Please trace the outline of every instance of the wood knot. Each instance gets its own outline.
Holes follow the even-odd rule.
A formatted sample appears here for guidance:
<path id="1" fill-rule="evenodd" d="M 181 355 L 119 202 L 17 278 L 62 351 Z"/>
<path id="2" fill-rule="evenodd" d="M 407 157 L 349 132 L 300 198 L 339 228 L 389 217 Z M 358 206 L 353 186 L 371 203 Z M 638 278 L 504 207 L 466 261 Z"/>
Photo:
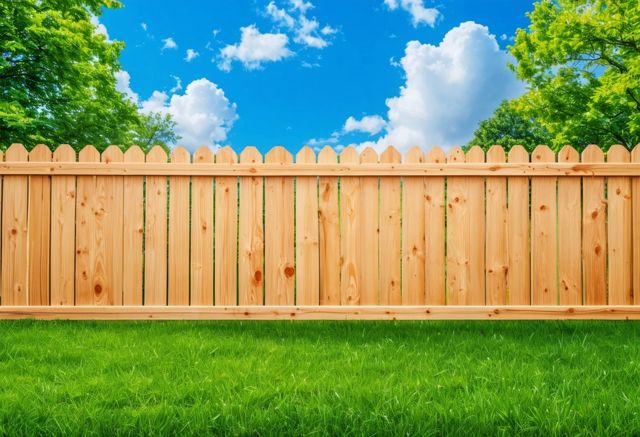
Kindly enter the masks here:
<path id="1" fill-rule="evenodd" d="M 547 206 L 545 205 L 541 205 L 539 209 L 542 211 L 545 211 L 547 208 Z"/>
<path id="2" fill-rule="evenodd" d="M 284 273 L 287 278 L 289 278 L 293 276 L 294 274 L 294 268 L 290 266 L 288 266 L 284 269 Z"/>
<path id="3" fill-rule="evenodd" d="M 18 234 L 17 233 L 17 229 L 13 228 L 11 230 L 11 234 L 14 235 Z"/>
<path id="4" fill-rule="evenodd" d="M 253 276 L 254 282 L 256 283 L 260 283 L 262 278 L 262 273 L 260 270 L 256 270 Z M 286 271 L 285 269 L 285 273 L 286 275 Z"/>
<path id="5" fill-rule="evenodd" d="M 102 286 L 100 284 L 96 284 L 94 288 L 96 294 L 100 294 L 102 291 Z"/>
<path id="6" fill-rule="evenodd" d="M 596 245 L 594 249 L 596 255 L 600 255 L 600 254 L 602 250 L 601 246 L 600 245 Z"/>
<path id="7" fill-rule="evenodd" d="M 598 211 L 596 210 L 594 210 L 591 214 L 592 219 L 596 219 L 598 215 Z"/>

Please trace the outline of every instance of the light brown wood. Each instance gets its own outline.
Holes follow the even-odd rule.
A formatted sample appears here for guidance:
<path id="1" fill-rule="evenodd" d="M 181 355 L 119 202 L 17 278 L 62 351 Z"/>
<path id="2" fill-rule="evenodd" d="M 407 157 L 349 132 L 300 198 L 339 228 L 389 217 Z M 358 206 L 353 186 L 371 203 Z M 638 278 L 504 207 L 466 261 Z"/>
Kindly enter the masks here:
<path id="1" fill-rule="evenodd" d="M 167 305 L 167 176 L 147 176 L 146 182 L 145 244 L 144 305 Z M 167 154 L 161 146 L 155 146 L 147 153 L 146 162 L 161 163 L 167 161 Z"/>
<path id="2" fill-rule="evenodd" d="M 238 268 L 239 276 L 239 305 L 262 305 L 264 301 L 264 274 L 263 270 L 264 256 L 263 196 L 264 185 L 262 176 L 245 176 L 240 178 L 240 202 L 239 225 L 239 264 Z M 240 155 L 240 163 L 262 163 L 263 157 L 255 147 L 246 147 Z"/>
<path id="3" fill-rule="evenodd" d="M 634 305 L 640 305 L 640 176 L 632 178 L 631 182 L 632 186 L 632 239 L 633 279 L 632 281 L 634 293 Z M 638 163 L 640 160 L 640 145 L 636 145 L 631 154 L 631 161 Z"/>
<path id="4" fill-rule="evenodd" d="M 225 176 L 215 178 L 215 236 L 214 240 L 215 252 L 215 270 L 214 279 L 215 305 L 237 305 L 237 245 L 238 181 L 236 176 Z M 231 148 L 225 146 L 216 153 L 216 165 L 236 163 L 238 158 Z"/>
<path id="5" fill-rule="evenodd" d="M 446 236 L 447 280 L 447 305 L 471 305 L 470 287 L 474 284 L 470 284 L 469 269 L 469 261 L 470 253 L 468 237 L 470 222 L 468 207 L 468 182 L 466 177 L 448 177 L 447 182 Z M 465 156 L 461 148 L 457 147 L 449 151 L 447 159 L 448 163 L 455 163 L 464 162 Z"/>
<path id="6" fill-rule="evenodd" d="M 528 177 L 508 177 L 508 203 L 507 222 L 508 272 L 507 278 L 508 294 L 508 303 L 512 305 L 531 305 L 530 247 L 529 230 L 529 210 L 530 194 Z M 511 148 L 508 155 L 508 162 L 513 163 L 525 163 L 529 161 L 529 155 L 524 147 L 516 145 Z"/>
<path id="7" fill-rule="evenodd" d="M 356 177 L 340 177 L 340 213 L 341 271 L 341 305 L 358 305 L 360 301 L 361 286 L 359 282 L 360 276 L 358 263 L 359 241 L 359 229 L 361 225 L 360 192 L 360 179 Z M 359 159 L 357 151 L 351 146 L 344 149 L 340 155 L 340 162 L 347 164 L 357 163 Z"/>
<path id="8" fill-rule="evenodd" d="M 340 229 L 338 203 L 338 177 L 319 177 L 319 262 L 320 273 L 319 277 L 320 293 L 320 305 L 339 305 L 341 301 L 341 293 L 340 270 L 341 266 L 340 247 Z M 326 146 L 318 154 L 318 163 L 332 164 L 337 161 L 336 153 L 331 147 Z"/>
<path id="9" fill-rule="evenodd" d="M 543 177 L 533 179 L 531 183 L 531 248 L 532 270 L 532 305 L 550 305 L 558 303 L 557 272 L 557 197 L 556 177 Z M 538 146 L 532 152 L 532 162 L 555 162 L 555 153 L 546 146 Z"/>
<path id="10" fill-rule="evenodd" d="M 487 177 L 486 182 L 486 304 L 491 305 L 507 305 L 508 250 L 507 223 L 507 189 L 505 177 Z M 487 162 L 496 163 L 503 163 L 505 159 L 504 148 L 494 145 L 487 152 Z"/>
<path id="11" fill-rule="evenodd" d="M 445 267 L 446 263 L 445 256 L 445 181 L 444 177 L 425 178 L 425 221 L 425 303 L 429 305 L 444 305 L 446 301 Z M 426 156 L 426 162 L 439 164 L 446 162 L 446 157 L 443 151 L 437 147 L 430 150 Z"/>
<path id="12" fill-rule="evenodd" d="M 123 183 L 124 191 L 123 238 L 123 250 L 125 259 L 123 263 L 123 288 L 122 292 L 124 305 L 143 305 L 143 263 L 144 255 L 143 251 L 144 239 L 144 176 L 126 176 Z M 124 154 L 124 162 L 144 163 L 145 159 L 144 152 L 136 145 L 126 150 Z"/>
<path id="13" fill-rule="evenodd" d="M 205 176 L 193 176 L 192 181 L 191 224 L 191 260 L 190 269 L 191 279 L 190 304 L 195 305 L 212 305 L 214 301 L 214 197 L 214 182 L 213 177 Z M 193 163 L 206 164 L 214 164 L 214 154 L 208 147 L 203 146 L 196 151 L 193 158 Z"/>
<path id="14" fill-rule="evenodd" d="M 486 219 L 485 214 L 485 180 L 481 177 L 471 177 L 467 178 L 468 188 L 468 197 L 467 204 L 469 219 L 467 234 L 469 251 L 468 265 L 469 273 L 469 280 L 472 285 L 470 296 L 470 303 L 473 305 L 484 305 L 486 300 L 485 281 L 485 223 Z M 472 146 L 466 154 L 466 161 L 469 163 L 483 163 L 485 160 L 484 152 L 479 146 Z"/>
<path id="15" fill-rule="evenodd" d="M 360 216 L 358 258 L 358 267 L 360 290 L 360 305 L 374 305 L 379 303 L 379 266 L 378 262 L 379 248 L 379 178 L 374 176 L 360 177 L 360 208 L 362 212 Z M 377 163 L 379 158 L 373 148 L 367 147 L 360 154 L 360 163 Z"/>
<path id="16" fill-rule="evenodd" d="M 402 305 L 420 305 L 425 303 L 425 196 L 424 177 L 404 177 L 402 191 L 402 249 L 403 253 L 402 262 Z M 405 154 L 404 161 L 408 163 L 424 163 L 424 155 L 419 148 L 413 147 Z"/>
<path id="17" fill-rule="evenodd" d="M 75 300 L 75 233 L 76 211 L 76 176 L 51 176 L 51 213 L 50 276 L 51 280 L 50 287 L 50 304 L 55 306 L 62 305 L 73 305 Z M 76 153 L 70 145 L 63 144 L 56 148 L 53 154 L 53 162 L 76 162 Z"/>
<path id="18" fill-rule="evenodd" d="M 296 204 L 295 208 L 296 212 L 296 297 L 295 302 L 299 305 L 319 305 L 319 240 L 318 217 L 318 178 L 314 176 L 304 177 L 296 177 Z M 296 156 L 296 163 L 316 163 L 316 157 L 312 149 L 307 146 L 301 149 Z"/>
<path id="19" fill-rule="evenodd" d="M 634 303 L 633 277 L 632 242 L 632 204 L 631 179 L 627 177 L 609 177 L 607 183 L 608 207 L 607 228 L 608 238 L 608 303 L 612 305 L 628 305 Z M 607 162 L 630 162 L 630 153 L 623 145 L 612 145 L 607 154 Z"/>
<path id="20" fill-rule="evenodd" d="M 585 305 L 601 305 L 606 304 L 606 256 L 607 252 L 606 235 L 606 207 L 604 177 L 583 177 L 583 194 L 582 198 L 583 206 L 583 222 L 582 244 L 584 301 Z M 582 153 L 582 162 L 604 162 L 604 153 L 596 145 L 589 145 Z"/>
<path id="21" fill-rule="evenodd" d="M 379 305 L 398 305 L 402 304 L 401 281 L 401 181 L 400 177 L 387 177 L 380 179 L 380 209 L 379 218 L 380 226 L 379 241 L 380 247 L 379 254 L 380 276 L 379 291 L 380 289 Z M 395 148 L 389 147 L 380 155 L 380 162 L 396 164 L 401 162 L 401 155 Z"/>
<path id="22" fill-rule="evenodd" d="M 2 212 L 2 286 L 1 305 L 27 305 L 29 301 L 29 279 L 27 259 L 28 259 L 28 218 L 27 214 L 28 200 L 28 176 L 5 176 L 3 181 Z M 13 165 L 14 163 L 27 161 L 28 154 L 25 148 L 20 144 L 12 144 L 5 152 L 5 165 Z"/>
<path id="23" fill-rule="evenodd" d="M 190 250 L 190 178 L 186 176 L 170 176 L 169 181 L 169 212 L 168 245 L 168 305 L 188 305 L 190 301 L 190 264 L 189 260 Z M 180 146 L 172 150 L 170 159 L 172 164 L 188 163 L 192 160 L 188 151 Z"/>
<path id="24" fill-rule="evenodd" d="M 49 176 L 29 176 L 28 226 L 29 246 L 28 252 L 29 286 L 29 305 L 49 305 L 50 301 L 49 289 L 50 267 L 51 192 L 51 180 Z M 29 162 L 50 162 L 53 154 L 45 144 L 38 144 L 29 152 Z"/>
<path id="25" fill-rule="evenodd" d="M 581 245 L 581 209 L 582 205 L 581 192 L 581 180 L 576 178 L 558 178 L 558 213 L 559 293 L 559 304 L 564 305 L 582 305 L 582 275 L 581 266 L 582 262 Z M 579 161 L 579 154 L 572 146 L 564 146 L 558 154 L 558 162 L 570 163 Z"/>
<path id="26" fill-rule="evenodd" d="M 265 184 L 265 305 L 290 305 L 294 303 L 295 270 L 294 253 L 294 190 L 292 177 L 275 177 L 266 179 Z M 282 147 L 275 147 L 269 151 L 265 157 L 265 161 L 270 163 L 287 164 L 293 161 L 291 154 Z"/>

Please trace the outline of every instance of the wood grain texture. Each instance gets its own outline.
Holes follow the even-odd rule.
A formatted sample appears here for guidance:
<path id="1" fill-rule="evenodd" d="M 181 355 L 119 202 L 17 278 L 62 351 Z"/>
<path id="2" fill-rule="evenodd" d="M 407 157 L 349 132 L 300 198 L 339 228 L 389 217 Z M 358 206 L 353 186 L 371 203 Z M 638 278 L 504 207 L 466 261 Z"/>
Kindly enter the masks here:
<path id="1" fill-rule="evenodd" d="M 378 190 L 379 178 L 374 176 L 360 177 L 360 203 L 359 207 L 362 212 L 360 216 L 358 258 L 358 267 L 360 290 L 360 305 L 374 305 L 379 303 L 379 266 L 378 262 L 379 250 L 379 195 Z M 367 147 L 360 153 L 360 163 L 373 164 L 378 163 L 378 156 L 373 148 Z"/>
<path id="2" fill-rule="evenodd" d="M 486 296 L 485 281 L 485 228 L 486 224 L 485 207 L 485 177 L 467 177 L 468 189 L 468 196 L 467 205 L 469 217 L 469 228 L 467 232 L 469 252 L 468 264 L 470 285 L 472 284 L 470 299 L 470 303 L 474 305 L 481 305 L 485 303 Z M 479 146 L 472 146 L 466 154 L 466 161 L 469 163 L 483 163 L 485 160 L 484 152 Z"/>
<path id="3" fill-rule="evenodd" d="M 379 305 L 398 305 L 402 303 L 401 282 L 401 182 L 400 176 L 380 178 L 380 208 L 379 219 L 380 225 L 379 242 L 380 246 L 379 255 L 380 276 L 379 291 L 380 289 Z M 380 163 L 401 163 L 401 154 L 394 147 L 388 147 L 380 156 Z"/>
<path id="4" fill-rule="evenodd" d="M 319 305 L 319 240 L 318 217 L 318 178 L 314 176 L 296 177 L 296 208 L 296 305 Z M 312 149 L 307 146 L 301 149 L 296 156 L 296 163 L 316 163 L 316 157 Z"/>
<path id="5" fill-rule="evenodd" d="M 123 263 L 123 288 L 122 292 L 124 305 L 143 305 L 143 265 L 144 255 L 143 251 L 144 239 L 144 176 L 126 176 L 123 183 L 124 189 L 123 241 L 123 249 L 126 259 Z M 144 163 L 145 159 L 144 152 L 136 145 L 126 150 L 124 154 L 124 162 Z"/>
<path id="6" fill-rule="evenodd" d="M 73 305 L 75 301 L 75 233 L 76 211 L 76 176 L 51 176 L 51 222 L 50 265 L 51 269 L 50 300 L 50 305 Z M 53 162 L 74 162 L 76 158 L 76 153 L 70 145 L 63 144 L 56 148 L 53 154 Z"/>
<path id="7" fill-rule="evenodd" d="M 146 181 L 145 230 L 145 238 L 144 305 L 167 305 L 167 299 L 167 176 L 147 176 Z M 155 146 L 147 153 L 146 162 L 161 163 L 167 161 L 167 153 L 159 146 Z"/>
<path id="8" fill-rule="evenodd" d="M 470 220 L 468 206 L 468 182 L 466 177 L 447 177 L 446 241 L 447 249 L 446 255 L 447 259 L 447 305 L 467 305 L 471 304 L 469 264 L 470 252 L 468 234 L 470 230 Z M 455 163 L 464 162 L 465 156 L 461 148 L 455 147 L 449 151 L 446 162 Z"/>
<path id="9" fill-rule="evenodd" d="M 582 242 L 583 272 L 584 301 L 585 305 L 593 305 L 606 304 L 606 256 L 607 252 L 606 235 L 606 207 L 604 178 L 596 176 L 582 178 L 583 190 L 583 216 L 582 221 L 583 225 Z M 589 145 L 582 153 L 581 158 L 583 162 L 604 162 L 604 153 L 596 145 Z"/>
<path id="10" fill-rule="evenodd" d="M 3 181 L 2 210 L 2 291 L 1 299 L 2 305 L 27 305 L 29 301 L 29 276 L 27 260 L 28 256 L 28 219 L 27 215 L 28 201 L 28 176 L 5 176 Z M 23 162 L 28 160 L 28 154 L 25 148 L 20 144 L 13 144 L 5 151 L 5 165 L 11 165 L 17 162 Z"/>
<path id="11" fill-rule="evenodd" d="M 320 273 L 319 277 L 320 293 L 320 305 L 339 305 L 341 301 L 341 280 L 340 276 L 341 262 L 340 230 L 338 202 L 338 177 L 319 177 L 319 253 Z M 318 163 L 337 163 L 337 156 L 333 148 L 326 146 L 320 152 L 318 156 Z"/>
<path id="12" fill-rule="evenodd" d="M 508 177 L 508 198 L 507 225 L 508 233 L 507 237 L 508 255 L 508 273 L 507 277 L 508 287 L 508 303 L 512 305 L 531 305 L 531 279 L 530 270 L 531 266 L 529 229 L 530 223 L 529 204 L 530 200 L 529 177 Z M 524 147 L 516 145 L 511 148 L 508 155 L 508 162 L 513 163 L 525 163 L 529 161 L 529 155 Z"/>
<path id="13" fill-rule="evenodd" d="M 404 177 L 402 191 L 402 248 L 403 254 L 402 275 L 402 305 L 420 305 L 425 303 L 425 206 L 425 189 L 423 177 Z M 413 147 L 405 154 L 404 162 L 411 163 L 424 163 L 424 155 L 419 148 Z"/>
<path id="14" fill-rule="evenodd" d="M 640 305 L 640 176 L 632 177 L 632 237 L 633 281 L 632 281 L 634 293 L 634 305 Z M 640 162 L 640 145 L 636 145 L 631 154 L 631 161 L 636 163 Z"/>
<path id="15" fill-rule="evenodd" d="M 239 226 L 239 305 L 262 305 L 264 301 L 264 274 L 263 270 L 264 254 L 263 197 L 264 185 L 263 178 L 259 176 L 240 177 L 240 203 Z M 262 156 L 255 147 L 246 147 L 240 155 L 240 162 L 256 164 L 262 162 Z"/>
<path id="16" fill-rule="evenodd" d="M 607 228 L 608 244 L 608 303 L 612 305 L 628 305 L 634 303 L 633 277 L 632 218 L 632 202 L 631 181 L 630 177 L 609 177 L 607 183 L 608 207 Z M 607 162 L 630 162 L 630 153 L 623 145 L 612 145 L 607 154 Z"/>
<path id="17" fill-rule="evenodd" d="M 425 179 L 425 235 L 425 303 L 429 305 L 444 305 L 446 301 L 445 246 L 445 177 L 431 177 Z M 439 164 L 446 162 L 446 157 L 443 151 L 437 147 L 431 149 L 426 156 L 426 162 Z"/>
<path id="18" fill-rule="evenodd" d="M 190 273 L 191 277 L 190 304 L 195 305 L 213 305 L 214 297 L 214 178 L 207 176 L 193 176 L 192 181 L 191 224 L 190 234 L 191 238 L 191 246 Z M 193 159 L 194 164 L 214 164 L 214 154 L 208 147 L 204 146 L 196 150 Z"/>
<path id="19" fill-rule="evenodd" d="M 215 268 L 214 281 L 215 305 L 237 305 L 237 247 L 238 181 L 236 176 L 216 177 L 215 184 L 215 237 L 214 241 L 215 253 Z M 216 155 L 216 164 L 228 164 L 237 162 L 237 157 L 231 148 L 226 147 L 219 150 Z"/>
<path id="20" fill-rule="evenodd" d="M 186 176 L 170 176 L 169 181 L 169 217 L 168 240 L 168 305 L 189 305 L 190 299 L 190 178 Z M 189 163 L 191 159 L 189 152 L 180 146 L 172 150 L 170 159 L 172 164 Z"/>
<path id="21" fill-rule="evenodd" d="M 50 255 L 51 203 L 51 180 L 49 176 L 29 176 L 28 226 L 29 246 L 28 252 L 29 286 L 29 305 L 50 305 Z M 29 162 L 50 162 L 52 158 L 52 152 L 45 144 L 38 144 L 29 152 Z"/>
<path id="22" fill-rule="evenodd" d="M 265 305 L 290 305 L 294 303 L 295 272 L 294 253 L 294 190 L 292 177 L 275 177 L 266 179 L 265 184 Z M 272 149 L 265 157 L 265 161 L 270 163 L 287 164 L 293 161 L 291 154 L 281 146 Z"/>
<path id="23" fill-rule="evenodd" d="M 531 183 L 531 248 L 532 270 L 532 305 L 550 305 L 558 303 L 557 273 L 557 204 L 556 200 L 557 190 L 555 177 L 543 177 L 533 179 Z M 551 149 L 546 146 L 538 146 L 532 152 L 532 162 L 555 162 L 555 155 Z"/>
<path id="24" fill-rule="evenodd" d="M 581 231 L 582 204 L 581 193 L 581 180 L 574 178 L 558 178 L 558 218 L 559 284 L 559 304 L 564 305 L 582 305 L 582 264 L 581 243 L 582 238 Z M 572 146 L 564 146 L 558 154 L 558 162 L 570 163 L 579 161 L 579 154 Z"/>
<path id="25" fill-rule="evenodd" d="M 508 246 L 507 227 L 507 183 L 505 177 L 487 177 L 486 182 L 486 304 L 491 305 L 507 305 Z M 504 148 L 497 146 L 492 146 L 487 152 L 487 162 L 496 163 L 503 163 L 505 159 Z"/>
<path id="26" fill-rule="evenodd" d="M 359 281 L 360 277 L 358 262 L 359 242 L 359 229 L 361 225 L 360 192 L 360 179 L 356 177 L 340 177 L 340 213 L 341 271 L 341 305 L 358 305 L 360 301 L 361 285 Z M 346 164 L 353 164 L 359 162 L 358 152 L 352 147 L 347 147 L 340 153 L 340 162 Z"/>

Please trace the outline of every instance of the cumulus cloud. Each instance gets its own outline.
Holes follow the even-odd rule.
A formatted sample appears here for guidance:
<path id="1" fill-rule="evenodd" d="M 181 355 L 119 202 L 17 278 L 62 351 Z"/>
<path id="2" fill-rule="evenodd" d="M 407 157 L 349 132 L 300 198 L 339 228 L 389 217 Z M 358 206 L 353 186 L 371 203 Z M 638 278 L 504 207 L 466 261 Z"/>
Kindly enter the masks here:
<path id="1" fill-rule="evenodd" d="M 229 101 L 222 90 L 215 83 L 204 78 L 192 81 L 187 87 L 183 95 L 174 94 L 170 97 L 166 92 L 154 91 L 150 98 L 142 103 L 141 108 L 142 113 L 150 113 L 155 112 L 163 114 L 170 114 L 176 123 L 176 133 L 181 136 L 180 144 L 193 151 L 201 145 L 216 146 L 226 140 L 228 132 L 238 118 L 236 104 Z"/>
<path id="2" fill-rule="evenodd" d="M 347 133 L 352 132 L 362 132 L 374 135 L 378 133 L 385 127 L 386 123 L 384 119 L 378 115 L 371 116 L 365 116 L 358 120 L 352 116 L 348 117 L 343 127 L 343 131 Z"/>
<path id="3" fill-rule="evenodd" d="M 261 68 L 263 63 L 277 61 L 283 59 L 292 55 L 294 53 L 287 47 L 289 40 L 286 34 L 278 33 L 260 33 L 255 24 L 241 28 L 241 39 L 239 43 L 228 45 L 220 50 L 220 61 L 217 66 L 224 71 L 230 71 L 232 62 L 237 61 L 241 62 L 246 69 L 252 70 Z"/>
<path id="4" fill-rule="evenodd" d="M 186 62 L 191 62 L 191 61 L 199 56 L 199 53 L 196 51 L 190 48 L 188 50 L 187 48 L 185 59 Z"/>
<path id="5" fill-rule="evenodd" d="M 314 17 L 309 18 L 306 14 L 308 10 L 314 7 L 312 3 L 299 0 L 290 0 L 286 9 L 278 7 L 275 0 L 271 0 L 266 8 L 266 14 L 276 25 L 291 32 L 295 43 L 309 47 L 321 49 L 328 46 L 329 42 L 325 37 L 330 36 L 338 31 L 329 25 L 321 26 L 318 20 Z"/>
<path id="6" fill-rule="evenodd" d="M 395 10 L 399 8 L 403 9 L 411 15 L 413 27 L 416 27 L 421 24 L 425 24 L 431 27 L 435 25 L 436 21 L 440 14 L 436 8 L 426 8 L 424 5 L 424 0 L 384 0 L 385 5 L 391 10 Z"/>
<path id="7" fill-rule="evenodd" d="M 126 70 L 121 70 L 115 73 L 116 83 L 116 90 L 124 94 L 126 98 L 137 104 L 139 100 L 139 95 L 132 90 L 130 86 L 130 75 Z"/>
<path id="8" fill-rule="evenodd" d="M 162 48 L 162 50 L 169 49 L 177 49 L 178 45 L 177 44 L 173 39 L 173 38 L 170 37 L 162 40 L 164 44 Z"/>

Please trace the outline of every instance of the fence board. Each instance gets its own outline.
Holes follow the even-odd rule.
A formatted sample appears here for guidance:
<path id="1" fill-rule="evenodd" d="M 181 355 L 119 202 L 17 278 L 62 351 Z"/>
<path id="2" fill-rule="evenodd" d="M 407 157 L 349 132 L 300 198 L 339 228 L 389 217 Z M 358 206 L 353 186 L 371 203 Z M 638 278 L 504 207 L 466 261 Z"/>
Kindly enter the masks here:
<path id="1" fill-rule="evenodd" d="M 168 248 L 168 305 L 188 305 L 190 300 L 190 243 L 190 210 L 190 178 L 186 176 L 170 176 L 169 181 L 169 209 Z M 172 164 L 188 163 L 192 160 L 188 151 L 181 146 L 172 150 L 170 159 Z"/>
<path id="2" fill-rule="evenodd" d="M 28 219 L 27 215 L 28 197 L 28 176 L 5 176 L 3 181 L 2 236 L 2 305 L 25 305 L 29 303 L 28 265 L 25 261 L 28 255 Z M 9 163 L 27 161 L 28 154 L 25 148 L 20 144 L 13 144 L 5 151 L 5 162 Z"/>
<path id="3" fill-rule="evenodd" d="M 640 305 L 640 176 L 632 178 L 632 248 L 633 252 L 632 256 L 633 262 L 633 277 L 634 305 Z M 640 162 L 640 145 L 636 145 L 631 154 L 631 162 Z"/>
<path id="4" fill-rule="evenodd" d="M 265 305 L 292 305 L 294 301 L 295 272 L 294 265 L 294 196 L 293 177 L 280 177 L 267 178 L 265 185 Z M 265 157 L 265 162 L 284 164 L 292 162 L 292 155 L 282 147 L 277 147 L 270 150 Z"/>
<path id="5" fill-rule="evenodd" d="M 237 305 L 237 228 L 238 182 L 235 176 L 216 177 L 215 184 L 215 236 L 214 240 L 215 254 L 215 272 L 214 279 L 215 305 Z M 228 164 L 237 162 L 237 156 L 228 146 L 218 151 L 216 155 L 216 164 Z"/>
<path id="6" fill-rule="evenodd" d="M 144 255 L 143 251 L 144 239 L 144 176 L 126 176 L 123 183 L 124 191 L 123 238 L 123 249 L 126 259 L 123 263 L 123 305 L 143 305 L 143 265 Z M 124 152 L 124 162 L 131 163 L 144 163 L 145 159 L 144 152 L 137 146 L 133 146 Z"/>
<path id="7" fill-rule="evenodd" d="M 487 177 L 486 182 L 486 299 L 487 305 L 507 305 L 507 298 L 508 250 L 507 243 L 507 190 L 505 177 Z M 505 156 L 504 149 L 499 146 L 492 146 L 487 153 L 487 162 L 496 163 L 505 163 Z"/>
<path id="8" fill-rule="evenodd" d="M 583 268 L 584 304 L 590 305 L 606 304 L 606 255 L 607 251 L 606 238 L 606 208 L 604 177 L 592 176 L 583 178 L 583 231 L 582 246 Z M 582 153 L 582 162 L 604 162 L 604 153 L 596 145 L 589 145 Z"/>
<path id="9" fill-rule="evenodd" d="M 239 305 L 262 305 L 264 301 L 263 291 L 264 285 L 264 276 L 263 272 L 264 254 L 263 205 L 263 194 L 264 186 L 262 177 L 258 176 L 240 177 L 239 244 Z M 240 155 L 240 163 L 262 163 L 262 156 L 255 147 L 247 147 Z"/>
<path id="10" fill-rule="evenodd" d="M 508 222 L 507 226 L 508 232 L 507 238 L 508 254 L 508 303 L 512 305 L 531 305 L 530 247 L 529 230 L 529 204 L 530 200 L 529 179 L 525 177 L 508 177 Z M 529 162 L 529 155 L 524 147 L 516 145 L 511 148 L 508 155 L 508 162 L 513 163 L 524 163 Z"/>
<path id="11" fill-rule="evenodd" d="M 631 181 L 629 177 L 609 177 L 607 182 L 608 206 L 607 230 L 608 246 L 608 282 L 609 290 L 608 303 L 614 305 L 628 305 L 633 304 L 634 299 L 632 269 L 632 224 Z M 630 153 L 623 145 L 612 145 L 607 154 L 607 162 L 630 162 Z"/>
<path id="12" fill-rule="evenodd" d="M 468 260 L 469 280 L 471 285 L 470 292 L 470 300 L 471 304 L 480 305 L 484 304 L 486 299 L 485 284 L 485 183 L 484 177 L 467 178 L 468 188 L 467 206 L 469 217 L 467 236 L 469 240 L 469 256 Z M 467 163 L 483 163 L 485 160 L 484 152 L 479 146 L 474 146 L 467 152 L 466 159 Z"/>
<path id="13" fill-rule="evenodd" d="M 296 291 L 296 305 L 319 305 L 319 284 L 318 209 L 318 178 L 314 176 L 298 176 L 296 180 Z M 316 157 L 312 149 L 307 146 L 302 148 L 296 156 L 296 163 L 316 163 Z"/>
<path id="14" fill-rule="evenodd" d="M 340 177 L 340 219 L 341 263 L 341 305 L 357 305 L 360 301 L 361 284 L 359 283 L 358 258 L 360 215 L 360 179 L 356 177 Z M 346 164 L 353 164 L 359 161 L 357 151 L 352 147 L 347 147 L 340 153 L 340 162 Z"/>
<path id="15" fill-rule="evenodd" d="M 558 303 L 557 275 L 557 204 L 556 200 L 557 190 L 555 177 L 542 177 L 531 180 L 531 253 L 533 277 L 532 282 L 532 305 L 550 305 Z M 555 154 L 546 146 L 538 146 L 532 153 L 532 162 L 555 162 Z"/>
<path id="16" fill-rule="evenodd" d="M 558 178 L 558 226 L 559 278 L 559 304 L 564 305 L 576 305 L 582 303 L 581 243 L 581 228 L 580 224 L 582 203 L 581 198 L 581 180 L 574 178 Z M 570 163 L 579 161 L 579 153 L 570 146 L 564 146 L 558 154 L 558 162 Z"/>
<path id="17" fill-rule="evenodd" d="M 426 222 L 425 235 L 425 303 L 429 305 L 442 305 L 446 304 L 445 242 L 445 182 L 444 177 L 430 177 L 425 179 L 425 218 Z M 433 163 L 444 163 L 446 159 L 444 152 L 437 147 L 430 150 L 426 156 L 426 162 Z"/>
<path id="18" fill-rule="evenodd" d="M 385 177 L 380 179 L 380 226 L 379 241 L 380 247 L 379 254 L 380 276 L 380 297 L 379 304 L 384 305 L 398 305 L 402 303 L 401 282 L 401 182 L 400 177 Z M 397 164 L 401 162 L 401 155 L 394 147 L 388 147 L 380 156 L 380 163 L 393 163 Z"/>
<path id="19" fill-rule="evenodd" d="M 340 246 L 340 228 L 338 202 L 338 177 L 319 177 L 319 253 L 320 273 L 319 277 L 320 287 L 320 305 L 339 305 L 341 301 L 341 285 L 340 271 L 341 267 Z M 337 163 L 337 157 L 333 148 L 326 146 L 320 152 L 318 156 L 318 163 Z"/>
<path id="20" fill-rule="evenodd" d="M 55 175 L 51 180 L 51 213 L 50 276 L 51 280 L 50 289 L 50 305 L 73 305 L 75 301 L 75 234 L 76 212 L 76 176 L 59 176 Z M 76 154 L 71 146 L 64 144 L 56 148 L 53 154 L 53 162 L 76 162 Z"/>
<path id="21" fill-rule="evenodd" d="M 417 305 L 424 304 L 425 298 L 425 196 L 424 177 L 404 177 L 402 191 L 402 237 L 403 261 L 402 270 L 403 274 L 402 287 L 402 305 Z M 404 162 L 411 163 L 424 163 L 424 156 L 420 148 L 414 147 L 407 152 L 404 158 Z"/>
<path id="22" fill-rule="evenodd" d="M 145 230 L 145 244 L 144 305 L 167 305 L 167 176 L 147 176 L 146 181 Z M 167 161 L 167 153 L 159 146 L 155 146 L 147 153 L 146 162 L 160 163 Z"/>
<path id="23" fill-rule="evenodd" d="M 379 303 L 379 267 L 378 263 L 379 241 L 379 199 L 378 195 L 379 185 L 378 177 L 369 176 L 360 178 L 360 187 L 361 191 L 359 208 L 363 212 L 360 217 L 358 257 L 358 266 L 360 290 L 360 305 L 374 305 Z M 360 155 L 360 162 L 364 164 L 374 164 L 378 162 L 378 156 L 374 149 L 366 148 Z"/>
<path id="24" fill-rule="evenodd" d="M 466 178 L 457 176 L 447 178 L 446 241 L 447 273 L 447 290 L 448 294 L 447 305 L 462 305 L 471 304 L 469 269 L 469 250 L 468 237 L 470 220 L 468 208 L 468 182 Z M 446 162 L 454 163 L 465 162 L 465 155 L 461 148 L 457 147 L 450 150 Z"/>

